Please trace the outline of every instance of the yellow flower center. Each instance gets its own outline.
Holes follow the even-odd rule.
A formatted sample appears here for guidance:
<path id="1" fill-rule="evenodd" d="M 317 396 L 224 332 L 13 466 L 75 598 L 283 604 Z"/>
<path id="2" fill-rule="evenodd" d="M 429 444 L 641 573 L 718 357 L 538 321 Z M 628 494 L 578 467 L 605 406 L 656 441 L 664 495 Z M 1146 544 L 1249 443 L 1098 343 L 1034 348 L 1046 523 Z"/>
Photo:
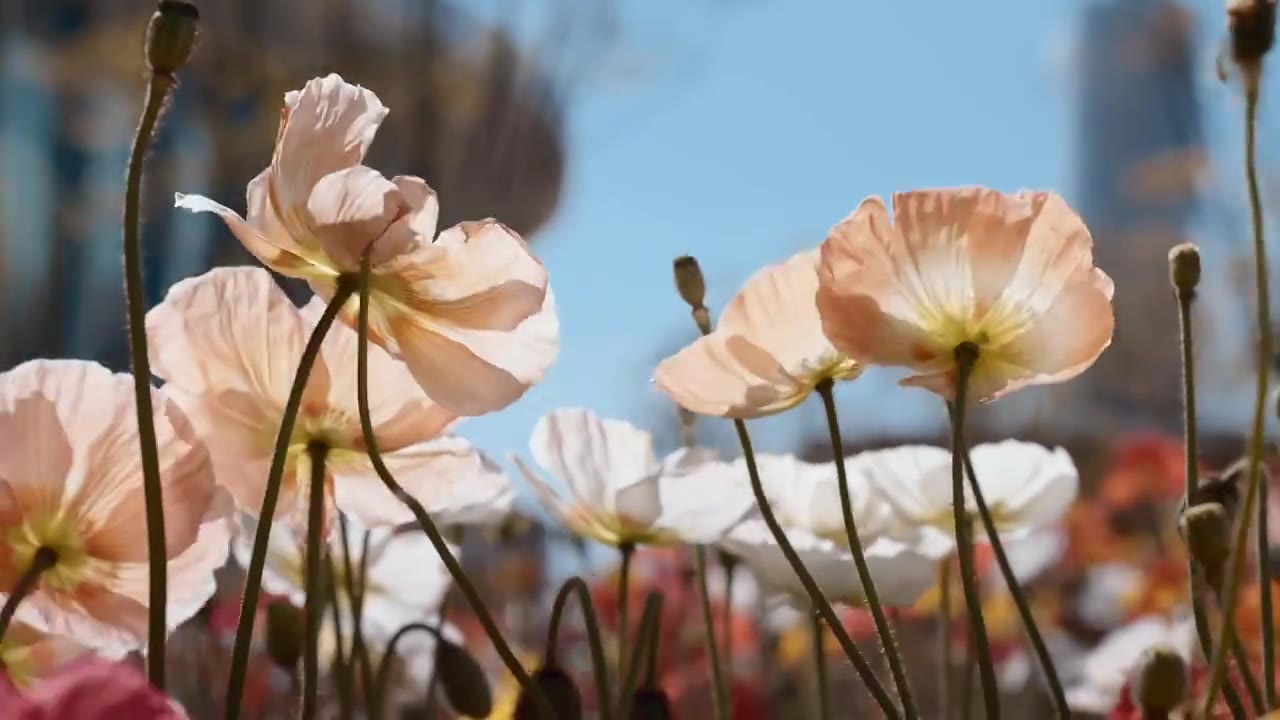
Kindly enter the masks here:
<path id="1" fill-rule="evenodd" d="M 56 562 L 40 575 L 40 587 L 55 592 L 71 592 L 86 579 L 86 571 L 90 564 L 90 558 L 80 529 L 75 521 L 61 511 L 28 517 L 23 524 L 9 530 L 5 537 L 11 549 L 15 572 L 20 574 L 27 571 L 40 548 L 48 548 L 56 553 Z"/>
<path id="2" fill-rule="evenodd" d="M 926 319 L 925 330 L 934 342 L 932 347 L 916 349 L 917 360 L 924 361 L 943 360 L 949 364 L 956 348 L 967 341 L 978 348 L 978 356 L 970 375 L 970 385 L 977 384 L 984 378 L 991 376 L 1015 377 L 1026 374 L 1025 358 L 1015 350 L 1014 341 L 1026 330 L 1030 320 L 1026 313 L 1003 304 L 997 304 L 982 314 L 920 308 L 920 316 Z"/>

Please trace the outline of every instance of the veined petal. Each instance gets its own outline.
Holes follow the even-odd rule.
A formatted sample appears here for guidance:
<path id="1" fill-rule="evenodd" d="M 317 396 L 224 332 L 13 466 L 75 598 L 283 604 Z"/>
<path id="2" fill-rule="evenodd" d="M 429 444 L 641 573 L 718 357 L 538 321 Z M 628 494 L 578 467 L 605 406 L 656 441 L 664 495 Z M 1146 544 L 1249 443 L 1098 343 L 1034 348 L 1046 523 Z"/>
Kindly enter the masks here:
<path id="1" fill-rule="evenodd" d="M 658 365 L 653 375 L 655 385 L 683 408 L 699 414 L 740 419 L 748 419 L 776 413 L 793 407 L 807 397 L 813 387 L 804 379 L 790 374 L 768 352 L 741 336 L 713 333 L 694 342 Z"/>
<path id="2" fill-rule="evenodd" d="M 574 507 L 565 501 L 556 490 L 551 487 L 536 471 L 532 469 L 518 456 L 512 454 L 510 458 L 526 481 L 542 508 L 553 518 L 574 532 L 580 530 Z"/>
<path id="3" fill-rule="evenodd" d="M 384 233 L 396 219 L 405 213 L 408 207 L 397 185 L 374 170 L 362 165 L 356 165 L 333 172 L 318 179 L 307 198 L 306 208 L 313 224 L 312 231 L 325 255 L 333 261 L 336 270 L 343 272 L 359 271 L 361 258 L 370 245 Z"/>
<path id="4" fill-rule="evenodd" d="M 371 263 L 375 268 L 390 263 L 398 256 L 409 253 L 422 246 L 430 244 L 434 241 L 439 212 L 439 206 L 436 194 L 421 178 L 414 176 L 395 176 L 392 180 L 408 210 L 392 224 L 375 243 L 371 251 Z"/>
<path id="5" fill-rule="evenodd" d="M 536 461 L 565 483 L 580 503 L 599 510 L 615 510 L 613 494 L 616 488 L 622 488 L 657 475 L 660 467 L 652 448 L 652 440 L 649 434 L 624 421 L 600 418 L 589 410 L 567 407 L 544 416 L 536 423 L 530 442 L 530 448 Z"/>

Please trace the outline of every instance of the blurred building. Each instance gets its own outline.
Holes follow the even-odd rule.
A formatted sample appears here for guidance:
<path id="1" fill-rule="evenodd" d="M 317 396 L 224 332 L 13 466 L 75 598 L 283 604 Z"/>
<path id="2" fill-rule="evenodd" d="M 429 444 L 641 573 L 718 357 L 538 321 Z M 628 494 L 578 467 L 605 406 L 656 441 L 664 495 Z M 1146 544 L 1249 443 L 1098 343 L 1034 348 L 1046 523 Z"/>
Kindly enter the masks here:
<path id="1" fill-rule="evenodd" d="M 1186 240 L 1187 227 L 1198 202 L 1197 181 L 1206 159 L 1195 81 L 1195 56 L 1192 16 L 1173 0 L 1103 0 L 1087 8 L 1079 45 L 1078 178 L 1075 199 L 1095 237 L 1095 262 L 1116 280 L 1115 307 L 1117 324 L 1114 342 L 1092 370 L 1058 390 L 1059 406 L 1071 410 L 1054 418 L 1096 430 L 1140 427 L 1180 428 L 1180 368 L 1176 309 L 1167 277 L 1167 249 Z"/>
<path id="2" fill-rule="evenodd" d="M 214 265 L 248 263 L 252 260 L 216 219 L 171 212 L 173 191 L 200 192 L 243 211 L 245 184 L 268 163 L 283 92 L 330 70 L 376 90 L 392 110 L 371 150 L 370 164 L 386 172 L 422 175 L 440 194 L 443 224 L 494 215 L 528 236 L 540 229 L 558 204 L 564 161 L 561 113 L 565 91 L 547 68 L 566 65 L 563 53 L 534 54 L 502 28 L 489 26 L 441 0 L 224 0 L 202 3 L 201 41 L 164 118 L 147 167 L 144 236 L 148 301 L 155 303 L 172 283 Z M 141 41 L 152 3 L 118 0 L 0 0 L 0 298 L 4 303 L 0 368 L 34 357 L 84 356 L 121 368 L 126 362 L 120 252 L 124 170 L 143 91 Z"/>

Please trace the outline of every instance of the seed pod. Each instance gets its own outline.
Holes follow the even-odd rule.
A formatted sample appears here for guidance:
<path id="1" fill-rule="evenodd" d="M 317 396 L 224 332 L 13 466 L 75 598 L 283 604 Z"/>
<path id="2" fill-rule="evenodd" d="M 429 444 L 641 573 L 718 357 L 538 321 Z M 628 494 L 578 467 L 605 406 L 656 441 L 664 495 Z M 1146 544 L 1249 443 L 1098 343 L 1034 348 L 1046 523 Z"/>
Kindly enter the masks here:
<path id="1" fill-rule="evenodd" d="M 195 4 L 183 0 L 161 0 L 147 27 L 145 43 L 146 59 L 149 68 L 158 75 L 172 75 L 186 64 L 193 50 L 198 29 L 199 13 Z"/>
<path id="2" fill-rule="evenodd" d="M 554 712 L 557 720 L 583 720 L 582 697 L 574 681 L 559 667 L 551 665 L 539 669 L 533 673 L 532 680 L 545 696 Z M 536 705 L 527 692 L 521 691 L 514 714 L 514 720 L 540 720 Z"/>

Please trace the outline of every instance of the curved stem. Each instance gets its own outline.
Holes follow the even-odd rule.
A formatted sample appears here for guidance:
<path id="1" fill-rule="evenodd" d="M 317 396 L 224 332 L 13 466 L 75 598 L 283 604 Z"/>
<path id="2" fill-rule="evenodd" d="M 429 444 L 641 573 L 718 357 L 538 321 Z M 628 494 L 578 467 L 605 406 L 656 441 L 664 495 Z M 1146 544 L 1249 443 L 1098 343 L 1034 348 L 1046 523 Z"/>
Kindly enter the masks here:
<path id="1" fill-rule="evenodd" d="M 952 674 L 953 670 L 953 645 L 951 635 L 951 566 L 950 557 L 939 562 L 938 582 L 939 587 L 938 628 L 940 665 L 939 676 L 939 696 L 941 703 L 941 715 L 945 718 L 950 718 L 952 714 L 953 692 Z"/>
<path id="2" fill-rule="evenodd" d="M 135 132 L 127 170 L 123 233 L 124 278 L 130 351 L 145 506 L 149 575 L 147 668 L 148 680 L 159 690 L 164 691 L 167 624 L 167 556 L 165 538 L 162 489 L 151 393 L 151 380 L 146 333 L 140 233 L 140 196 L 145 159 L 158 119 L 168 95 L 175 83 L 171 76 L 153 73 L 149 80 L 142 114 Z"/>
<path id="3" fill-rule="evenodd" d="M 394 659 L 397 645 L 404 636 L 415 631 L 427 632 L 436 638 L 437 643 L 448 642 L 441 633 L 440 629 L 434 625 L 423 622 L 414 622 L 401 627 L 394 633 L 387 644 L 383 654 L 378 663 L 375 682 L 375 695 L 380 698 L 385 696 L 386 687 L 389 680 L 390 666 Z"/>
<path id="4" fill-rule="evenodd" d="M 545 695 L 532 679 L 502 635 L 485 604 L 433 521 L 420 502 L 400 486 L 385 464 L 378 448 L 369 405 L 368 371 L 369 279 L 371 268 L 370 256 L 367 252 L 362 259 L 359 283 L 359 305 L 357 371 L 358 408 L 366 451 L 377 474 L 389 491 L 408 508 L 446 566 L 455 583 L 476 616 L 507 669 L 515 677 L 522 689 L 532 697 L 543 720 L 555 720 L 555 713 Z"/>
<path id="5" fill-rule="evenodd" d="M 39 579 L 42 574 L 56 565 L 58 558 L 57 552 L 51 548 L 42 546 L 37 548 L 30 561 L 29 565 L 14 585 L 0 611 L 0 643 L 2 643 L 18 607 L 23 600 L 36 589 Z"/>
<path id="6" fill-rule="evenodd" d="M 619 616 L 617 645 L 618 655 L 618 667 L 623 669 L 627 660 L 629 640 L 629 619 L 628 615 L 629 603 L 629 584 L 631 561 L 635 548 L 632 543 L 622 543 L 618 548 L 621 559 L 618 580 L 618 612 Z"/>
<path id="7" fill-rule="evenodd" d="M 317 713 L 318 690 L 318 650 L 319 628 L 324 605 L 319 580 L 323 540 L 325 463 L 329 447 L 322 443 L 311 443 L 307 448 L 311 467 L 310 480 L 304 580 L 305 586 L 303 680 L 303 695 L 301 717 L 305 720 L 313 719 Z"/>
<path id="8" fill-rule="evenodd" d="M 1246 78 L 1245 99 L 1245 165 L 1253 233 L 1258 343 L 1258 361 L 1255 405 L 1248 454 L 1247 485 L 1237 524 L 1230 569 L 1226 579 L 1221 608 L 1221 627 L 1211 665 L 1210 679 L 1201 713 L 1208 716 L 1225 676 L 1227 650 L 1235 630 L 1234 618 L 1239 586 L 1242 580 L 1248 531 L 1254 517 L 1261 475 L 1260 471 L 1269 369 L 1272 351 L 1268 278 L 1269 271 L 1264 236 L 1262 211 L 1256 171 L 1256 120 L 1259 92 L 1258 77 L 1255 73 Z M 1266 649 L 1274 644 L 1273 619 L 1269 614 L 1261 617 L 1262 641 L 1265 658 Z M 1274 671 L 1267 682 L 1269 688 L 1274 685 Z"/>
<path id="9" fill-rule="evenodd" d="M 829 378 L 820 382 L 815 388 L 823 401 L 836 468 L 843 521 L 858 577 L 876 628 L 885 657 L 902 703 L 904 716 L 909 720 L 913 720 L 918 717 L 908 678 L 905 672 L 894 635 L 883 610 L 859 535 L 853 511 L 845 462 L 843 446 L 833 392 L 833 383 Z"/>
<path id="10" fill-rule="evenodd" d="M 271 527 L 278 501 L 292 436 L 303 393 L 312 369 L 318 357 L 323 340 L 342 307 L 356 289 L 351 282 L 340 279 L 332 299 L 314 328 L 303 351 L 282 415 L 275 442 L 270 469 L 260 510 L 249 564 L 244 582 L 244 593 L 239 615 L 235 643 L 233 647 L 226 699 L 225 717 L 229 720 L 239 719 L 247 672 L 249 655 Z"/>
<path id="11" fill-rule="evenodd" d="M 427 701 L 422 720 L 434 720 L 437 713 L 437 704 L 434 699 L 439 683 L 439 673 L 432 673 L 424 696 Z M 447 594 L 440 606 L 436 623 L 438 633 L 444 630 L 448 609 L 448 596 Z"/>
<path id="12" fill-rule="evenodd" d="M 963 431 L 969 379 L 978 357 L 978 348 L 971 343 L 965 342 L 955 348 L 956 365 L 955 398 L 951 408 L 952 424 L 952 503 L 958 554 L 960 565 L 960 577 L 982 686 L 985 712 L 989 718 L 1000 718 L 999 692 L 985 626 L 981 611 L 981 599 L 978 591 L 972 540 L 972 525 L 967 513 L 964 489 L 963 457 L 967 454 Z"/>
<path id="13" fill-rule="evenodd" d="M 806 591 L 814 608 L 823 618 L 861 679 L 886 717 L 895 720 L 899 717 L 898 711 L 888 693 L 876 677 L 874 672 L 856 646 L 818 585 L 798 555 L 772 510 L 762 484 L 748 432 L 744 421 L 735 418 L 734 423 L 742 449 L 756 503 L 763 520 Z"/>
<path id="14" fill-rule="evenodd" d="M 823 638 L 823 623 L 819 614 L 815 612 L 810 612 L 811 626 L 812 652 L 814 662 L 816 685 L 818 716 L 819 720 L 826 720 L 830 717 L 827 663 Z"/>
<path id="15" fill-rule="evenodd" d="M 558 665 L 557 659 L 559 632 L 563 617 L 564 609 L 570 594 L 577 594 L 587 632 L 592 662 L 599 709 L 601 720 L 612 720 L 613 714 L 608 671 L 598 619 L 590 595 L 590 591 L 585 581 L 580 577 L 574 576 L 565 581 L 558 592 L 554 601 L 548 629 L 544 666 L 551 667 Z"/>
<path id="16" fill-rule="evenodd" d="M 633 698 L 637 689 L 641 668 L 646 657 L 644 653 L 652 646 L 653 654 L 657 653 L 658 626 L 663 603 L 662 595 L 652 591 L 646 599 L 637 633 L 639 639 L 626 662 L 626 669 L 623 675 L 620 691 L 620 720 L 629 720 L 633 705 Z"/>
<path id="17" fill-rule="evenodd" d="M 977 509 L 998 565 L 1020 616 L 1025 631 L 1036 656 L 1049 689 L 1055 712 L 1061 720 L 1070 718 L 1071 712 L 1066 700 L 1065 693 L 1052 658 L 1040 632 L 1029 604 L 1012 568 L 988 506 L 985 501 L 967 449 L 962 449 L 962 456 Z"/>
<path id="18" fill-rule="evenodd" d="M 715 629 L 707 574 L 706 547 L 701 545 L 695 545 L 692 550 L 696 579 L 698 585 L 700 606 L 705 633 L 709 660 L 711 667 L 711 680 L 717 720 L 730 720 L 730 710 Z M 725 635 L 729 635 L 729 626 L 725 624 Z"/>

